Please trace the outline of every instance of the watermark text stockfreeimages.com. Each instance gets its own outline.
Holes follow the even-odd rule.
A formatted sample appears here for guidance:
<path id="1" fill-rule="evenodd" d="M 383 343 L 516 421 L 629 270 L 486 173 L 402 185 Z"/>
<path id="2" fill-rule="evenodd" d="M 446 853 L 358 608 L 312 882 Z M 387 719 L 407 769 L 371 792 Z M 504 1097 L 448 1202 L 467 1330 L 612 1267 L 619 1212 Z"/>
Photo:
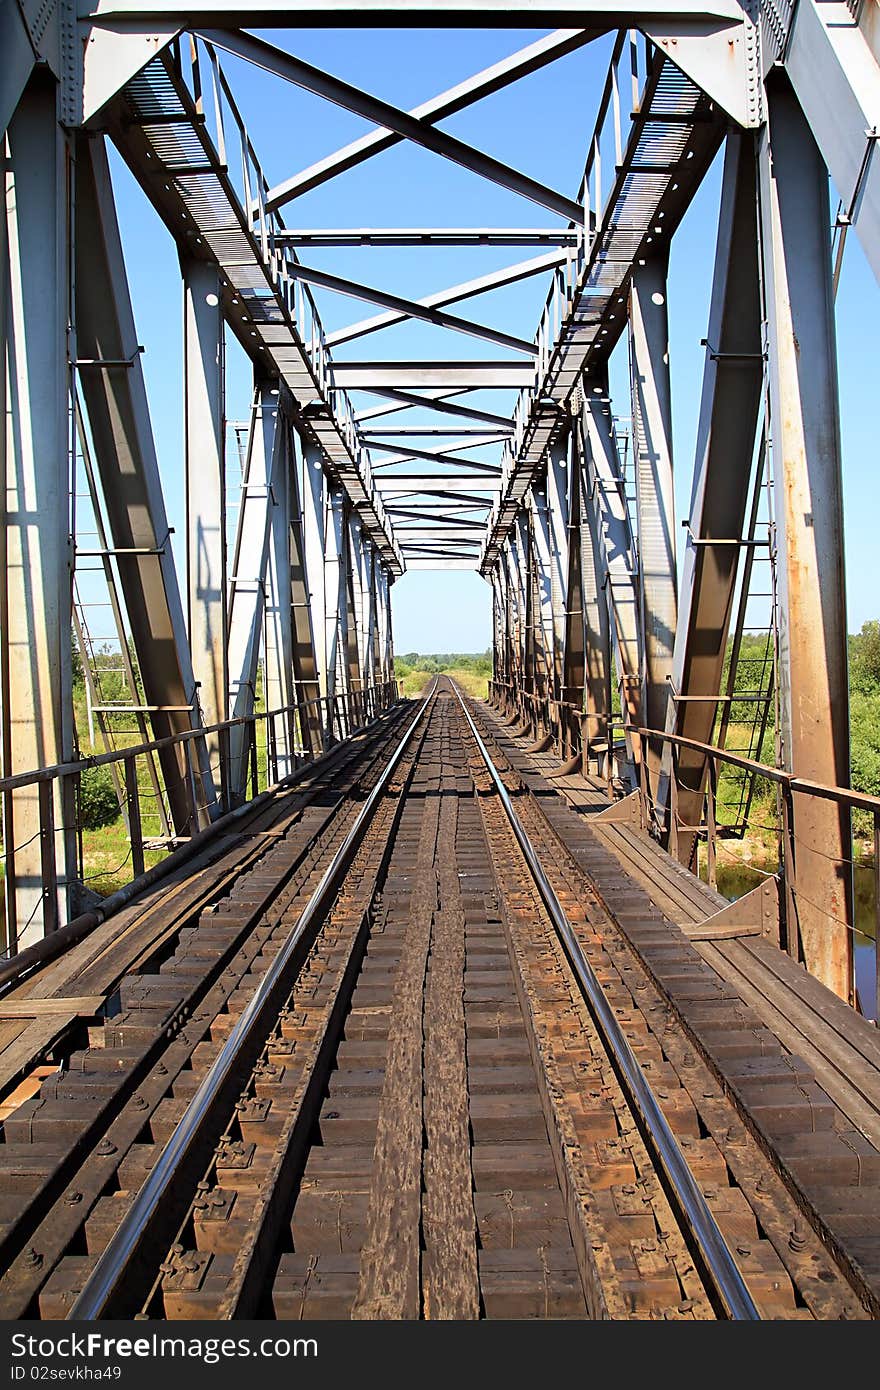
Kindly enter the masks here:
<path id="1" fill-rule="evenodd" d="M 23 1380 L 29 1376 L 28 1363 L 58 1359 L 82 1360 L 97 1359 L 113 1361 L 162 1359 L 193 1360 L 210 1365 L 237 1358 L 285 1359 L 292 1357 L 318 1357 L 318 1344 L 315 1338 L 270 1337 L 255 1339 L 248 1337 L 173 1337 L 152 1333 L 137 1337 L 111 1335 L 100 1332 L 66 1333 L 55 1335 L 15 1333 L 11 1336 L 12 1380 Z"/>

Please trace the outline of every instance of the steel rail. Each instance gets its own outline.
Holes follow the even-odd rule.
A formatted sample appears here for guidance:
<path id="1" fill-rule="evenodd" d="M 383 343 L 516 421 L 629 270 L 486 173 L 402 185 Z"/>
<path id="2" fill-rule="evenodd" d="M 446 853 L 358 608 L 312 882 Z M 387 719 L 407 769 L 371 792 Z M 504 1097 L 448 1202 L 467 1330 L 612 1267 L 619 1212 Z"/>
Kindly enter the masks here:
<path id="1" fill-rule="evenodd" d="M 729 1318 L 736 1320 L 760 1320 L 760 1315 L 730 1250 L 691 1171 L 655 1095 L 625 1035 L 557 897 L 473 719 L 457 687 L 453 687 L 519 845 L 577 978 L 591 1013 L 640 1118 L 651 1147 L 674 1194 L 688 1231 L 698 1250 Z"/>
<path id="2" fill-rule="evenodd" d="M 251 1035 L 306 930 L 328 906 L 350 864 L 368 822 L 421 719 L 437 694 L 437 678 L 404 734 L 352 826 L 280 950 L 235 1025 L 165 1145 L 159 1157 L 67 1314 L 67 1320 L 93 1320 L 101 1317 L 125 1276 L 143 1235 L 193 1143 L 210 1108 L 225 1083 L 240 1052 Z"/>

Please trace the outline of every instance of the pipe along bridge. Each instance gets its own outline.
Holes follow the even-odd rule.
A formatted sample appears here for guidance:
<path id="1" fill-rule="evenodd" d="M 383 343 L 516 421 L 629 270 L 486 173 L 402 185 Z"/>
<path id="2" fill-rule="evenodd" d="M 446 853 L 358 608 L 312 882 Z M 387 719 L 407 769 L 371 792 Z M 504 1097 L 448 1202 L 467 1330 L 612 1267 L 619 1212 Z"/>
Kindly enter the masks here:
<path id="1" fill-rule="evenodd" d="M 551 31 L 531 4 L 257 6 L 153 0 L 24 0 L 1 9 L 5 214 L 2 221 L 3 554 L 0 558 L 0 704 L 4 946 L 0 969 L 0 1315 L 8 1319 L 872 1319 L 880 1316 L 880 799 L 852 786 L 836 293 L 849 237 L 880 277 L 880 14 L 875 0 L 556 4 Z M 442 674 L 405 699 L 395 676 L 391 591 L 415 571 L 469 571 L 485 580 L 494 660 L 484 699 Z M 670 249 L 682 222 L 697 227 L 717 181 L 689 515 L 675 515 L 684 464 L 673 422 Z M 506 55 L 411 109 L 381 96 L 397 55 L 433 34 Z M 183 306 L 179 381 L 170 345 L 137 331 L 165 302 L 142 247 L 147 225 L 174 254 Z M 94 875 L 93 818 L 103 793 L 126 859 L 112 874 Z M 737 897 L 723 870 L 758 827 L 774 858 Z M 400 225 L 362 226 L 363 178 L 402 169 L 382 190 Z M 512 159 L 460 133 L 498 97 Z M 158 465 L 175 401 L 184 425 L 178 489 Z M 564 131 L 549 129 L 554 83 L 573 96 Z M 322 25 L 340 42 L 339 63 L 315 64 Z M 874 882 L 867 918 L 854 890 L 854 866 Z M 873 862 L 854 851 L 853 819 L 873 840 Z M 579 160 L 564 192 L 556 146 Z M 460 279 L 437 290 L 436 266 L 453 264 Z M 310 225 L 329 206 L 343 225 Z"/>

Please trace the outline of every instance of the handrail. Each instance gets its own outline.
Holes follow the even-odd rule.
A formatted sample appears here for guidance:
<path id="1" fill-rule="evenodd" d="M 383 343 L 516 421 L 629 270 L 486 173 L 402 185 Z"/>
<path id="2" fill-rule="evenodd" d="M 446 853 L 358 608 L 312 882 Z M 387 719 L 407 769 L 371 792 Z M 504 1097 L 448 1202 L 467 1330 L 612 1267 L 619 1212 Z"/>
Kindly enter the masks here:
<path id="1" fill-rule="evenodd" d="M 233 728 L 277 718 L 283 715 L 296 715 L 315 706 L 332 704 L 350 695 L 363 696 L 375 691 L 389 692 L 393 686 L 396 698 L 397 690 L 396 678 L 379 684 L 364 687 L 360 690 L 317 697 L 272 709 L 235 717 L 210 725 L 205 725 L 125 748 L 0 778 L 0 792 L 15 791 L 27 786 L 79 774 L 86 770 L 111 763 L 120 762 L 168 747 L 183 744 L 210 734 L 228 731 Z M 128 707 L 120 706 L 118 713 L 124 713 Z"/>

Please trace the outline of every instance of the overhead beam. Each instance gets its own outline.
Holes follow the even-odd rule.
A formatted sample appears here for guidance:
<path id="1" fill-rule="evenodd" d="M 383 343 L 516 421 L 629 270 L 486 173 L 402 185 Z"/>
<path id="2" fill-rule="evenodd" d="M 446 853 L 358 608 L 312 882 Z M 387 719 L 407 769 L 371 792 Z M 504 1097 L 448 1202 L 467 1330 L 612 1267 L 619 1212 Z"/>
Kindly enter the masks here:
<path id="1" fill-rule="evenodd" d="M 576 247 L 579 232 L 573 228 L 477 228 L 373 228 L 351 229 L 298 229 L 275 232 L 274 243 L 301 247 L 340 248 L 363 247 L 513 247 L 542 246 Z"/>
<path id="2" fill-rule="evenodd" d="M 494 93 L 589 41 L 593 34 L 578 29 L 557 31 L 420 105 L 408 113 L 412 118 L 429 126 L 457 113 L 481 99 Z M 404 137 L 398 132 L 383 125 L 269 191 L 268 205 L 270 209 L 278 207 L 363 162 L 371 157 L 400 143 Z"/>
<path id="3" fill-rule="evenodd" d="M 356 390 L 375 391 L 383 389 L 408 390 L 430 387 L 452 389 L 518 389 L 535 384 L 535 370 L 534 365 L 511 361 L 483 362 L 479 361 L 449 362 L 375 362 L 333 361 L 334 384 L 349 391 Z"/>
<path id="4" fill-rule="evenodd" d="M 243 31 L 199 30 L 202 39 L 376 124 L 397 132 L 400 136 L 471 171 L 479 176 L 539 205 L 576 224 L 583 220 L 583 210 L 579 204 L 498 160 L 394 106 L 264 41 Z M 270 210 L 284 202 L 270 192 L 268 206 Z"/>
<path id="5" fill-rule="evenodd" d="M 389 408 L 379 407 L 360 412 L 356 417 L 358 423 L 401 409 L 412 407 L 424 407 L 439 413 L 486 423 L 505 429 L 512 428 L 510 418 L 469 406 L 464 406 L 451 403 L 449 396 L 466 394 L 462 389 L 445 395 L 430 392 L 422 396 L 409 392 L 385 389 L 376 391 L 378 395 L 400 403 L 401 405 Z"/>
<path id="6" fill-rule="evenodd" d="M 416 301 L 423 313 L 435 312 L 442 306 L 514 284 L 563 265 L 568 257 L 566 252 L 555 252 L 527 260 L 474 279 L 431 294 Z M 420 317 L 411 309 L 403 312 L 399 311 L 373 317 L 329 334 L 326 339 L 328 346 L 333 347 L 398 323 L 409 317 Z M 534 344 L 527 344 L 524 349 L 536 355 L 537 349 Z M 444 326 L 439 317 L 427 320 Z"/>
<path id="7" fill-rule="evenodd" d="M 742 12 L 739 0 L 713 0 L 705 5 L 692 0 L 680 0 L 672 6 L 664 0 L 620 0 L 611 6 L 602 3 L 585 6 L 581 0 L 565 0 L 543 7 L 532 0 L 415 0 L 407 6 L 407 11 L 436 21 L 435 27 L 510 27 L 512 15 L 523 15 L 532 24 L 545 23 L 554 15 L 567 14 L 591 21 L 593 35 L 617 28 L 668 19 L 680 29 L 697 32 L 712 24 L 739 22 Z M 326 26 L 328 14 L 341 24 L 348 18 L 358 27 L 399 27 L 401 11 L 391 0 L 327 0 L 319 5 L 312 0 L 266 0 L 247 11 L 248 24 L 257 28 L 289 27 L 293 17 L 297 24 Z M 240 0 L 134 0 L 76 0 L 80 18 L 97 23 L 136 23 L 155 18 L 176 18 L 182 26 L 197 19 L 202 24 L 239 26 L 242 15 Z"/>
<path id="8" fill-rule="evenodd" d="M 449 445 L 444 453 L 419 449 L 410 445 L 405 447 L 373 441 L 370 444 L 370 449 L 375 450 L 409 459 L 424 459 L 432 462 L 453 464 L 463 464 L 467 467 L 479 471 L 501 472 L 495 466 L 481 463 L 475 460 L 461 460 L 451 457 L 454 453 L 479 446 L 479 441 L 469 439 Z"/>
<path id="9" fill-rule="evenodd" d="M 366 440 L 408 437 L 444 437 L 457 438 L 461 436 L 473 436 L 470 440 L 471 447 L 481 443 L 500 443 L 513 429 L 512 425 L 505 431 L 488 434 L 484 426 L 477 425 L 471 426 L 460 425 L 455 428 L 424 426 L 410 426 L 393 428 L 382 430 L 373 430 L 361 431 Z"/>
<path id="10" fill-rule="evenodd" d="M 393 404 L 375 406 L 356 413 L 354 417 L 357 423 L 391 414 L 398 413 L 407 407 L 408 404 Z M 426 404 L 433 408 L 442 408 L 435 403 L 444 400 L 467 393 L 460 389 L 452 392 L 427 392 L 422 396 L 412 396 L 413 403 Z M 376 394 L 387 397 L 393 401 L 397 399 L 399 393 L 383 391 Z"/>
<path id="11" fill-rule="evenodd" d="M 444 473 L 439 472 L 431 474 L 389 474 L 378 476 L 374 479 L 374 486 L 383 496 L 399 492 L 429 495 L 433 494 L 442 495 L 451 486 L 457 489 L 476 491 L 483 489 L 491 495 L 497 492 L 500 479 L 500 473 L 494 476 L 488 474 L 466 473 Z"/>
<path id="12" fill-rule="evenodd" d="M 356 326 L 358 331 L 344 330 L 341 335 L 329 335 L 326 340 L 330 346 L 333 340 L 346 341 L 385 326 L 411 319 L 423 320 L 441 328 L 458 332 L 534 356 L 538 355 L 536 346 L 524 339 L 446 313 L 426 305 L 425 301 L 415 301 L 311 267 L 295 264 L 289 267 L 292 275 L 296 278 L 346 296 L 385 306 L 393 312 L 373 321 L 374 328 Z"/>

